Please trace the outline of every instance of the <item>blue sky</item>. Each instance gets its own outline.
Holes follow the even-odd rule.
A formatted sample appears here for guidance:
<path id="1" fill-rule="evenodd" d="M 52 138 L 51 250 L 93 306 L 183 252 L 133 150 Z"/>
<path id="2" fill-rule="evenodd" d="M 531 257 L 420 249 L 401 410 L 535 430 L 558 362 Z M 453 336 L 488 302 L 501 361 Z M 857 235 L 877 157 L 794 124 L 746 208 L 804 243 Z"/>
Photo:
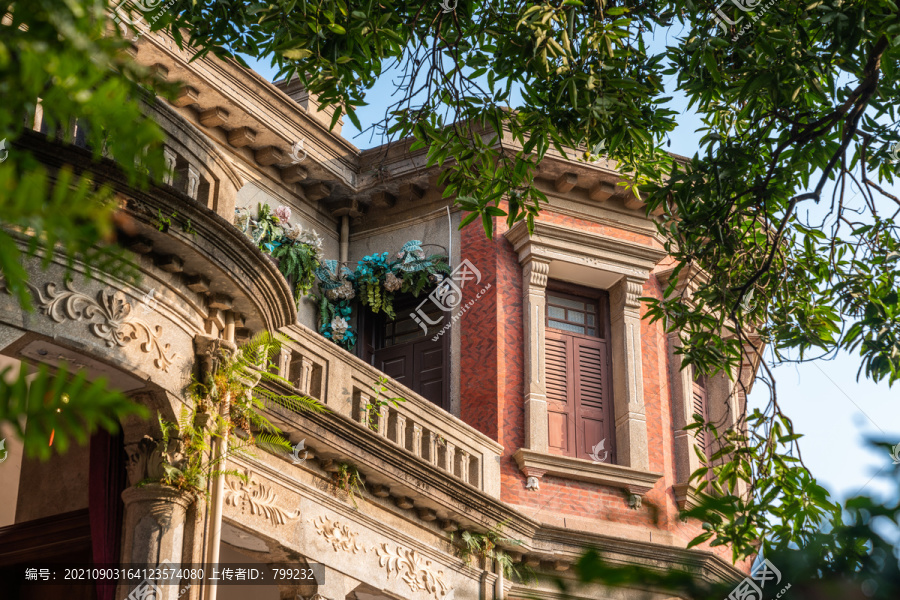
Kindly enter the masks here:
<path id="1" fill-rule="evenodd" d="M 774 373 L 779 403 L 793 420 L 796 432 L 804 434 L 800 446 L 804 461 L 818 479 L 836 498 L 843 499 L 861 493 L 884 498 L 896 493 L 898 486 L 887 477 L 898 477 L 887 450 L 871 448 L 866 442 L 869 437 L 900 445 L 900 383 L 893 390 L 884 382 L 877 384 L 864 379 L 857 381 L 856 376 L 860 363 L 858 356 L 841 353 L 834 359 L 800 364 L 788 363 L 775 366 Z M 668 94 L 674 96 L 670 106 L 681 113 L 678 126 L 671 136 L 669 151 L 686 156 L 695 154 L 700 135 L 694 132 L 700 126 L 696 115 L 685 111 L 686 101 L 670 88 Z M 389 76 L 383 76 L 368 96 L 371 105 L 358 109 L 358 115 L 364 127 L 382 118 L 393 90 Z M 345 118 L 342 134 L 358 147 L 363 149 L 381 144 L 381 140 L 366 133 L 361 135 Z M 758 384 L 750 395 L 750 406 L 763 408 L 767 402 L 769 392 L 765 385 Z M 271 79 L 274 71 L 266 65 L 255 63 L 257 71 Z M 889 191 L 900 197 L 900 189 L 887 185 Z M 767 358 L 771 364 L 772 355 L 768 352 Z"/>

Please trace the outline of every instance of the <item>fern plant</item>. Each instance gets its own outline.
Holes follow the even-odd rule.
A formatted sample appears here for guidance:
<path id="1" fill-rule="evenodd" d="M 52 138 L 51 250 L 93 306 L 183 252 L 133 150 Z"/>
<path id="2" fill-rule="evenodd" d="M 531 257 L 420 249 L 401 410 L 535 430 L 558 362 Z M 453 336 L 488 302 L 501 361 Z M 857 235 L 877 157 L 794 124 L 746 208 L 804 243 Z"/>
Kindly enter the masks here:
<path id="1" fill-rule="evenodd" d="M 189 393 L 198 404 L 218 406 L 227 399 L 229 403 L 230 428 L 239 427 L 249 432 L 255 429 L 272 432 L 278 430 L 261 413 L 267 402 L 283 406 L 295 412 L 309 411 L 324 412 L 326 408 L 313 398 L 292 394 L 284 395 L 256 385 L 262 382 L 272 382 L 292 386 L 289 381 L 269 368 L 272 362 L 280 353 L 282 345 L 289 339 L 280 334 L 262 331 L 246 343 L 238 347 L 236 352 L 220 357 L 213 372 L 205 382 L 194 381 L 189 388 Z"/>
<path id="2" fill-rule="evenodd" d="M 145 419 L 149 414 L 146 408 L 131 401 L 122 392 L 107 389 L 105 377 L 89 380 L 85 371 L 70 373 L 63 361 L 53 374 L 45 364 L 34 369 L 24 368 L 5 367 L 0 372 L 0 423 L 9 427 L 22 440 L 27 454 L 42 459 L 48 459 L 54 451 L 64 453 L 73 441 L 82 445 L 88 442 L 91 434 L 99 427 L 115 433 L 118 429 L 120 420 L 132 415 Z M 53 445 L 47 443 L 52 439 Z"/>
<path id="3" fill-rule="evenodd" d="M 294 286 L 295 301 L 299 307 L 301 298 L 309 292 L 315 282 L 316 270 L 319 266 L 318 249 L 306 243 L 294 241 L 280 245 L 273 250 L 271 256 L 279 261 L 278 268 L 288 281 L 292 282 Z"/>
<path id="4" fill-rule="evenodd" d="M 232 352 L 223 351 L 217 358 L 213 371 L 202 382 L 195 379 L 188 388 L 188 397 L 194 402 L 191 409 L 184 407 L 178 423 L 167 422 L 158 416 L 161 435 L 156 451 L 161 462 L 162 472 L 159 478 L 143 482 L 167 485 L 198 497 L 206 497 L 206 482 L 211 478 L 230 475 L 244 479 L 244 475 L 235 470 L 224 470 L 220 467 L 228 457 L 235 454 L 253 456 L 252 449 L 257 448 L 274 453 L 291 453 L 292 446 L 279 429 L 262 414 L 267 402 L 284 406 L 295 412 L 307 411 L 322 412 L 327 409 L 313 398 L 291 394 L 282 394 L 257 386 L 262 380 L 290 385 L 289 381 L 269 369 L 272 361 L 279 353 L 287 337 L 263 331 Z M 212 440 L 226 436 L 229 442 L 225 453 L 209 459 Z"/>
<path id="5" fill-rule="evenodd" d="M 356 466 L 350 463 L 339 463 L 337 471 L 332 476 L 333 482 L 337 488 L 346 492 L 349 496 L 353 504 L 354 508 L 358 509 L 358 505 L 356 501 L 356 496 L 362 496 L 362 490 L 364 486 L 364 481 Z"/>
<path id="6" fill-rule="evenodd" d="M 501 522 L 484 533 L 475 533 L 465 530 L 460 533 L 459 556 L 468 566 L 474 556 L 482 560 L 486 569 L 492 561 L 496 561 L 507 579 L 514 579 L 524 583 L 536 581 L 536 575 L 533 570 L 525 565 L 516 565 L 509 554 L 502 549 L 500 545 L 521 545 L 522 541 L 502 535 L 505 522 Z M 451 540 L 455 537 L 451 534 Z"/>

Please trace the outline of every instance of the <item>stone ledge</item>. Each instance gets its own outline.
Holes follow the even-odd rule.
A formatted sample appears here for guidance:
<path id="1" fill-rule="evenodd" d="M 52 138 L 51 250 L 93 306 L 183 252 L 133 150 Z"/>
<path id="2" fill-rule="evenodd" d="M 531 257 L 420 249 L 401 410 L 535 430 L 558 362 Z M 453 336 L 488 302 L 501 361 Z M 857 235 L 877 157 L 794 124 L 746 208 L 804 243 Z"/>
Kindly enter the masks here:
<path id="1" fill-rule="evenodd" d="M 623 489 L 635 496 L 642 496 L 652 489 L 656 483 L 663 475 L 659 473 L 645 472 L 618 465 L 596 463 L 582 459 L 542 453 L 522 448 L 513 455 L 519 467 L 526 476 L 538 478 L 546 474 L 568 479 L 611 486 Z"/>
<path id="2" fill-rule="evenodd" d="M 685 483 L 673 485 L 673 488 L 677 505 L 681 511 L 688 510 L 698 507 L 700 504 L 700 498 L 696 491 L 696 488 L 693 484 Z"/>

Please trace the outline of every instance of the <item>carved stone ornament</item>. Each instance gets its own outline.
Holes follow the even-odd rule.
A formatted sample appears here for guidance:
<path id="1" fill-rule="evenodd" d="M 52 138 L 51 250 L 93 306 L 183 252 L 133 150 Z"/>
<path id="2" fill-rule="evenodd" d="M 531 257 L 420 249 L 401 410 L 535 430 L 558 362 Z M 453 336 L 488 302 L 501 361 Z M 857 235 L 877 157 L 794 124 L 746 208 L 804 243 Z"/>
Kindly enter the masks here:
<path id="1" fill-rule="evenodd" d="M 232 342 L 218 338 L 201 335 L 194 336 L 194 348 L 201 370 L 203 381 L 208 381 L 215 373 L 218 369 L 220 363 L 228 361 L 234 356 L 237 351 L 236 345 Z"/>
<path id="2" fill-rule="evenodd" d="M 526 482 L 526 489 L 533 491 L 539 491 L 540 487 L 539 482 L 539 478 L 534 476 L 528 476 Z"/>
<path id="3" fill-rule="evenodd" d="M 145 480 L 160 481 L 165 475 L 163 465 L 168 464 L 180 469 L 184 463 L 185 457 L 182 451 L 183 447 L 180 439 L 173 439 L 169 441 L 168 447 L 164 449 L 161 442 L 145 435 L 140 442 L 126 446 L 125 450 L 127 456 L 126 469 L 129 480 L 129 484 L 133 486 Z"/>
<path id="4" fill-rule="evenodd" d="M 227 477 L 225 483 L 225 503 L 239 508 L 242 513 L 246 511 L 249 506 L 250 515 L 257 515 L 269 520 L 276 525 L 283 525 L 289 520 L 298 518 L 300 514 L 299 509 L 293 515 L 276 504 L 277 496 L 272 487 L 263 484 L 254 480 L 254 473 L 245 469 L 246 482 L 234 477 Z"/>
<path id="5" fill-rule="evenodd" d="M 46 283 L 45 290 L 47 297 L 34 285 L 28 284 L 37 298 L 40 311 L 59 324 L 67 320 L 82 321 L 90 321 L 90 330 L 93 335 L 104 340 L 108 347 L 123 347 L 140 338 L 142 342 L 140 348 L 143 352 L 155 354 L 154 365 L 166 373 L 173 361 L 180 357 L 177 353 L 169 354 L 170 344 L 161 344 L 162 328 L 158 326 L 152 327 L 145 322 L 132 316 L 132 304 L 128 302 L 123 292 L 107 288 L 98 292 L 95 299 L 74 289 L 72 282 L 68 280 L 65 284 L 66 290 L 57 292 L 57 286 L 53 283 Z"/>
<path id="6" fill-rule="evenodd" d="M 379 558 L 381 567 L 386 567 L 388 574 L 397 574 L 409 587 L 414 592 L 425 591 L 440 599 L 448 593 L 449 589 L 444 580 L 443 571 L 436 570 L 432 565 L 432 561 L 424 559 L 416 550 L 405 549 L 399 546 L 393 551 L 389 550 L 387 543 L 376 546 L 375 551 Z"/>
<path id="7" fill-rule="evenodd" d="M 315 527 L 318 534 L 324 537 L 328 543 L 330 543 L 335 551 L 343 551 L 355 554 L 368 552 L 357 540 L 357 533 L 351 531 L 347 526 L 331 520 L 325 517 L 319 516 L 316 520 L 309 520 Z"/>

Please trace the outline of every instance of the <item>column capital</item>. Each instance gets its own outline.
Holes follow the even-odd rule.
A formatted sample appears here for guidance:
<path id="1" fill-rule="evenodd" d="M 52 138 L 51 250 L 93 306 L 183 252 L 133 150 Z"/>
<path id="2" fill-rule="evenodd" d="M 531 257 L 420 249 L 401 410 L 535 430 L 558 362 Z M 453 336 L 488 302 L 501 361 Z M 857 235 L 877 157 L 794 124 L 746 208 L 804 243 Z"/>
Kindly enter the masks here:
<path id="1" fill-rule="evenodd" d="M 642 277 L 626 275 L 615 285 L 610 290 L 610 299 L 612 314 L 616 314 L 616 308 L 619 307 L 626 311 L 639 311 L 640 307 L 640 298 L 642 294 L 644 281 L 647 279 Z"/>
<path id="2" fill-rule="evenodd" d="M 530 289 L 538 288 L 542 290 L 547 287 L 550 261 L 543 258 L 530 254 L 524 258 L 522 262 L 523 272 L 523 280 L 524 284 L 523 289 L 527 294 Z"/>

